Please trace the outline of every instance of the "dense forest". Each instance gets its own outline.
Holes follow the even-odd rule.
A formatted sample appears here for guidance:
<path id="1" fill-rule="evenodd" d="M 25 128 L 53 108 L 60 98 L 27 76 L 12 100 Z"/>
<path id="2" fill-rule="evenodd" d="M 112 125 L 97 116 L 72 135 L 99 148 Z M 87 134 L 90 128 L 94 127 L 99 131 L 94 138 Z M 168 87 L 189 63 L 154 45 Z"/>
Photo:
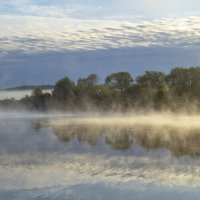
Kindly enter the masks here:
<path id="1" fill-rule="evenodd" d="M 11 99 L 7 99 L 0 101 L 1 107 L 24 107 L 30 109 L 47 110 L 51 109 L 77 111 L 120 111 L 143 110 L 165 110 L 178 111 L 182 110 L 189 111 L 200 111 L 200 67 L 192 67 L 188 68 L 176 67 L 171 70 L 169 74 L 166 74 L 162 72 L 154 71 L 147 71 L 142 75 L 134 77 L 128 72 L 119 72 L 108 75 L 105 79 L 104 83 L 100 83 L 98 76 L 95 74 L 91 74 L 85 78 L 79 78 L 76 83 L 67 77 L 65 77 L 57 81 L 53 88 L 52 93 L 43 93 L 41 88 L 34 88 L 31 96 L 26 96 L 20 100 Z"/>

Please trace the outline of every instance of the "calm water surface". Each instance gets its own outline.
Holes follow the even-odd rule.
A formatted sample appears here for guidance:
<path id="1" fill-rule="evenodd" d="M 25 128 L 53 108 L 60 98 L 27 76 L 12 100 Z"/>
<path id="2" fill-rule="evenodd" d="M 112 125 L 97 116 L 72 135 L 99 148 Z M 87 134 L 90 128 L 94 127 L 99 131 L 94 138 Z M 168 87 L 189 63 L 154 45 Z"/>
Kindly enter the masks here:
<path id="1" fill-rule="evenodd" d="M 188 131 L 178 130 L 170 127 L 166 128 L 158 128 L 143 125 L 137 126 L 106 125 L 69 123 L 70 118 L 62 116 L 62 121 L 66 121 L 66 124 L 51 123 L 59 117 L 34 116 L 29 115 L 20 117 L 0 117 L 0 199 L 5 200 L 22 200 L 33 199 L 42 200 L 46 199 L 93 200 L 98 200 L 103 199 L 110 200 L 122 199 L 126 200 L 139 199 L 150 199 L 154 200 L 159 199 L 182 199 L 199 199 L 200 195 L 200 130 L 196 129 Z"/>

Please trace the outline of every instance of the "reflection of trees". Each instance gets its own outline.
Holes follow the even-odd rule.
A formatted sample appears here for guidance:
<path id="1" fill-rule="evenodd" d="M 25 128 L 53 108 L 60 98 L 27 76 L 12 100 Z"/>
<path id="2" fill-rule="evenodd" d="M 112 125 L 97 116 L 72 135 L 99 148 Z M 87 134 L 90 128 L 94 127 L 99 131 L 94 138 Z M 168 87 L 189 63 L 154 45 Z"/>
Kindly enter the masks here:
<path id="1" fill-rule="evenodd" d="M 65 126 L 61 126 L 61 127 L 54 128 L 54 132 L 57 137 L 60 141 L 62 141 L 66 143 L 70 142 L 71 140 L 74 136 L 74 132 L 70 130 L 66 129 L 66 128 Z"/>
<path id="2" fill-rule="evenodd" d="M 168 149 L 176 156 L 182 156 L 186 155 L 193 156 L 200 156 L 200 130 L 196 129 L 189 129 L 187 130 L 169 127 L 158 127 L 142 126 L 126 127 L 118 125 L 118 126 L 88 125 L 75 124 L 71 123 L 63 126 L 53 126 L 52 128 L 55 134 L 59 140 L 67 143 L 75 138 L 80 142 L 86 142 L 91 145 L 97 145 L 101 137 L 105 139 L 105 144 L 110 146 L 114 149 L 119 150 L 126 150 L 132 147 L 134 138 L 136 142 L 147 150 Z M 49 127 L 48 121 L 43 119 L 32 122 L 32 127 L 37 131 L 43 128 Z"/>
<path id="3" fill-rule="evenodd" d="M 145 128 L 139 129 L 136 136 L 137 138 L 137 142 L 142 146 L 149 150 L 154 149 L 159 149 L 163 148 L 168 149 L 176 156 L 182 156 L 186 155 L 193 156 L 200 156 L 200 130 L 181 130 L 173 128 L 165 127 L 158 129 L 148 127 Z"/>
<path id="4" fill-rule="evenodd" d="M 126 133 L 123 133 L 123 132 L 119 134 L 110 134 L 110 135 L 105 137 L 105 140 L 106 144 L 110 145 L 113 149 L 123 150 L 127 150 L 128 149 L 132 146 L 133 142 L 133 140 L 130 134 Z"/>
<path id="5" fill-rule="evenodd" d="M 41 129 L 49 127 L 49 124 L 47 119 L 36 119 L 38 120 L 34 120 L 32 123 L 32 128 L 36 131 L 40 131 Z"/>
<path id="6" fill-rule="evenodd" d="M 57 135 L 58 139 L 64 142 L 68 142 L 72 139 L 76 137 L 80 142 L 86 142 L 91 145 L 97 145 L 100 138 L 100 137 L 104 137 L 104 133 L 108 133 L 106 137 L 105 138 L 105 142 L 108 146 L 109 145 L 115 149 L 121 150 L 125 150 L 129 149 L 132 145 L 133 141 L 131 135 L 127 133 L 129 132 L 124 133 L 123 131 L 125 131 L 124 129 L 120 131 L 110 127 L 98 127 L 90 125 L 91 126 L 77 125 L 69 124 L 71 125 L 66 125 L 62 127 L 53 127 L 56 137 Z"/>
<path id="7" fill-rule="evenodd" d="M 105 143 L 110 146 L 114 149 L 119 150 L 126 150 L 132 147 L 133 143 L 133 138 L 135 138 L 137 143 L 148 150 L 168 149 L 176 156 L 181 156 L 185 155 L 194 156 L 200 156 L 200 130 L 181 130 L 173 128 L 165 127 L 160 128 L 150 127 L 134 127 L 130 128 L 126 127 L 105 127 L 92 125 L 88 126 L 71 124 L 61 127 L 53 127 L 54 131 L 59 140 L 64 142 L 68 142 L 73 138 L 77 137 L 78 141 L 82 142 L 86 142 L 91 145 L 97 145 L 100 137 L 105 137 Z"/>
<path id="8" fill-rule="evenodd" d="M 99 132 L 99 133 L 94 130 L 93 128 L 89 130 L 85 127 L 82 127 L 79 131 L 75 132 L 77 133 L 77 138 L 80 142 L 83 141 L 87 141 L 87 143 L 89 143 L 91 145 L 97 145 L 99 138 L 101 134 L 101 132 Z"/>
<path id="9" fill-rule="evenodd" d="M 174 137 L 172 138 L 171 142 L 172 141 L 170 145 L 168 145 L 171 151 L 177 156 L 189 155 L 192 156 L 200 156 L 200 132 L 198 132 L 194 131 L 189 134 L 185 136 L 180 136 L 176 138 L 176 140 L 173 139 Z"/>
<path id="10" fill-rule="evenodd" d="M 72 139 L 76 137 L 78 141 L 83 142 L 83 141 L 88 143 L 91 145 L 96 145 L 98 142 L 99 138 L 102 133 L 100 130 L 96 130 L 95 128 L 91 126 L 89 127 L 83 126 L 79 126 L 71 124 L 70 125 L 66 125 L 61 127 L 53 127 L 54 132 L 58 139 L 64 142 L 68 142 Z"/>

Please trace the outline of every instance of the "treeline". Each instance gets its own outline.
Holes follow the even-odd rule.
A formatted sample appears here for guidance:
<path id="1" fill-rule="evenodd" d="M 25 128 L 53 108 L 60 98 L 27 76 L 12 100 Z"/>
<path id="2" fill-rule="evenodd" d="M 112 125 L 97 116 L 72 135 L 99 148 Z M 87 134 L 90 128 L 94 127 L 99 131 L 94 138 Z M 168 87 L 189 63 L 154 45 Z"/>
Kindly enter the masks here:
<path id="1" fill-rule="evenodd" d="M 85 78 L 79 78 L 76 83 L 71 80 L 67 77 L 65 77 L 57 81 L 53 88 L 52 93 L 43 93 L 40 88 L 35 88 L 32 92 L 32 96 L 27 96 L 20 100 L 17 104 L 30 109 L 39 109 L 44 110 L 49 109 L 53 109 L 77 111 L 118 111 L 143 110 L 169 110 L 176 111 L 180 110 L 195 111 L 200 110 L 200 67 L 194 67 L 186 68 L 176 67 L 171 70 L 169 74 L 166 74 L 162 72 L 154 71 L 147 71 L 142 75 L 134 77 L 128 72 L 121 72 L 113 73 L 107 76 L 103 84 L 99 84 L 99 79 L 96 74 L 92 74 Z M 16 100 L 7 100 L 7 105 L 16 104 Z M 5 99 L 1 104 L 6 104 Z"/>
<path id="2" fill-rule="evenodd" d="M 25 85 L 23 86 L 13 87 L 4 89 L 4 91 L 11 91 L 26 90 L 32 90 L 36 88 L 41 88 L 39 89 L 46 90 L 53 89 L 54 86 L 52 85 L 36 85 L 38 86 L 34 85 Z"/>

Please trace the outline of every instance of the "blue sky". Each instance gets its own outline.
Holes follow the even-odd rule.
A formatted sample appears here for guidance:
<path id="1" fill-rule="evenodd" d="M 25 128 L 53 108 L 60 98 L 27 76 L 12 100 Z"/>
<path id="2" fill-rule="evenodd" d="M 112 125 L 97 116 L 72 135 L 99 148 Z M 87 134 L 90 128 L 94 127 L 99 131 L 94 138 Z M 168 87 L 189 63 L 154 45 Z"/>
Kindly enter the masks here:
<path id="1" fill-rule="evenodd" d="M 75 80 L 80 76 L 86 75 L 89 73 L 97 73 L 103 78 L 109 73 L 119 70 L 129 71 L 134 74 L 142 73 L 145 70 L 159 70 L 167 72 L 173 67 L 178 65 L 182 66 L 199 65 L 200 61 L 199 57 L 200 47 L 200 9 L 198 0 L 170 0 L 166 1 L 158 0 L 83 0 L 47 0 L 0 0 L 0 88 L 10 86 L 25 84 L 32 84 L 53 83 L 58 79 L 66 75 Z M 23 73 L 23 78 L 19 77 Z"/>
<path id="2" fill-rule="evenodd" d="M 6 13 L 24 15 L 61 17 L 61 16 L 73 18 L 86 19 L 95 19 L 111 17 L 127 17 L 132 18 L 136 17 L 155 18 L 162 17 L 179 16 L 184 16 L 196 14 L 200 11 L 199 5 L 199 0 L 170 0 L 166 1 L 158 0 L 98 0 L 59 0 L 55 1 L 51 0 L 47 1 L 48 0 L 1 0 L 0 7 L 1 13 L 6 14 Z"/>

